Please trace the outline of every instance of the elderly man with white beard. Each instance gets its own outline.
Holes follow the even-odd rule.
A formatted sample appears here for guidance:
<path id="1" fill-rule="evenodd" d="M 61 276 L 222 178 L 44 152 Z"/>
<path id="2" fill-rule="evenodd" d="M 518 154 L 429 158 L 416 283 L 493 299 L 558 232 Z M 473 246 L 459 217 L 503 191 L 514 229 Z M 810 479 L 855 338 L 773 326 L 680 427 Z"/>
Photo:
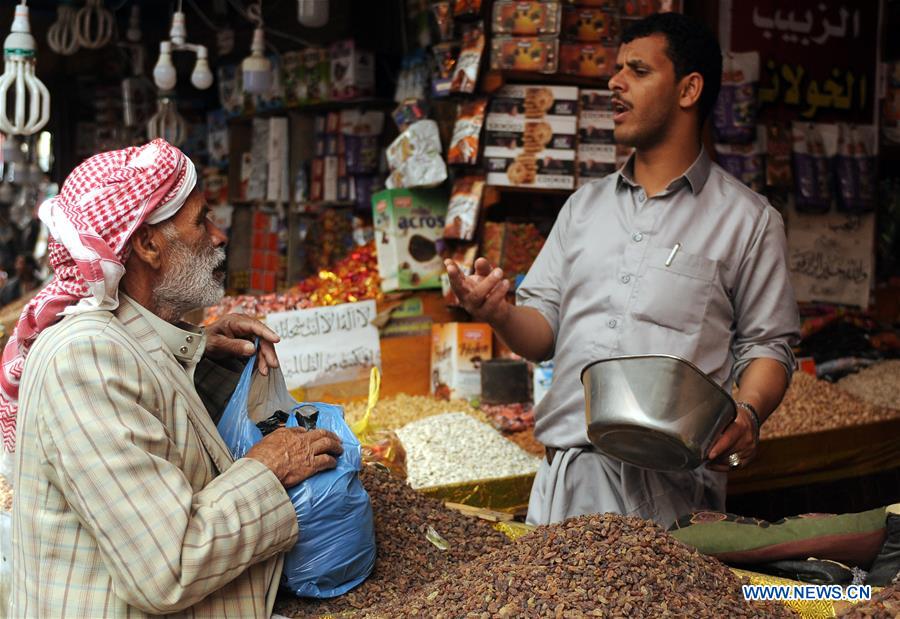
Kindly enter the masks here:
<path id="1" fill-rule="evenodd" d="M 11 617 L 133 617 L 174 614 L 202 617 L 270 617 L 284 553 L 294 545 L 298 532 L 297 516 L 285 489 L 334 464 L 342 445 L 335 435 L 321 430 L 281 429 L 267 436 L 239 460 L 233 461 L 194 385 L 194 372 L 202 358 L 248 357 L 255 349 L 251 339 L 261 339 L 260 373 L 278 365 L 273 346 L 278 336 L 256 320 L 231 314 L 205 331 L 180 321 L 187 311 L 217 302 L 221 298 L 225 237 L 211 220 L 190 159 L 161 139 L 146 145 L 97 155 L 80 164 L 66 180 L 59 195 L 40 206 L 39 216 L 52 233 L 49 251 L 55 278 L 26 307 L 4 352 L 0 389 L 0 424 L 5 452 L 15 452 L 16 469 L 13 519 L 14 571 Z"/>

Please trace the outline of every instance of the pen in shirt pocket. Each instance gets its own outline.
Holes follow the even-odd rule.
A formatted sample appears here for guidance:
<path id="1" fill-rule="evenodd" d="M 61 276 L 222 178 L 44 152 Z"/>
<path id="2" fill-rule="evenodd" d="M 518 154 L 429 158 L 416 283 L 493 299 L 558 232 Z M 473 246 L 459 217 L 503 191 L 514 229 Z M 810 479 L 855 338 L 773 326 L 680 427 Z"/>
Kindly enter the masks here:
<path id="1" fill-rule="evenodd" d="M 674 259 L 676 254 L 681 247 L 681 243 L 677 242 L 672 249 L 668 257 L 665 262 L 665 267 L 669 267 L 672 263 Z"/>

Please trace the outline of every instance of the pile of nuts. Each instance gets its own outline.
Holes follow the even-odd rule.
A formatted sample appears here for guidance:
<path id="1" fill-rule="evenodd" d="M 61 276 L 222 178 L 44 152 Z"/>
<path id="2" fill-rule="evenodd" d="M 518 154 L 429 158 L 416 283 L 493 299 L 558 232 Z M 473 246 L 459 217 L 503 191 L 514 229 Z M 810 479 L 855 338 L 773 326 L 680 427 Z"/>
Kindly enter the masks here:
<path id="1" fill-rule="evenodd" d="M 596 514 L 569 519 L 561 524 L 541 527 L 507 547 L 454 568 L 409 596 L 378 605 L 366 616 L 377 617 L 578 617 L 593 616 L 616 617 L 789 617 L 793 614 L 784 605 L 747 603 L 743 598 L 740 580 L 722 563 L 680 543 L 652 523 L 636 518 L 610 514 Z"/>
<path id="2" fill-rule="evenodd" d="M 360 475 L 373 503 L 377 549 L 376 565 L 373 573 L 364 583 L 342 596 L 329 600 L 300 599 L 283 596 L 276 605 L 276 613 L 290 617 L 317 617 L 324 614 L 367 609 L 378 603 L 402 605 L 412 591 L 439 578 L 453 566 L 486 554 L 511 543 L 506 537 L 485 521 L 467 517 L 443 507 L 441 502 L 427 497 L 411 489 L 400 480 L 375 466 L 366 466 Z M 449 544 L 448 550 L 441 550 L 426 538 L 429 525 Z"/>
<path id="3" fill-rule="evenodd" d="M 8 512 L 12 510 L 13 496 L 13 490 L 11 486 L 3 475 L 0 475 L 0 511 L 6 511 Z"/>
<path id="4" fill-rule="evenodd" d="M 820 380 L 804 372 L 795 372 L 790 386 L 782 403 L 761 428 L 761 439 L 805 434 L 846 427 L 863 425 L 879 421 L 900 417 L 900 411 L 876 406 L 867 403 L 826 381 Z"/>
<path id="5" fill-rule="evenodd" d="M 515 444 L 503 437 L 488 425 L 475 419 L 466 413 L 447 413 L 413 422 L 396 431 L 407 453 L 407 467 L 409 484 L 414 488 L 438 486 L 455 483 L 533 473 L 537 471 L 540 460 L 524 451 Z"/>
<path id="6" fill-rule="evenodd" d="M 895 409 L 900 409 L 900 360 L 885 360 L 862 370 L 855 374 L 848 375 L 837 383 L 840 388 L 869 403 L 878 406 Z"/>
<path id="7" fill-rule="evenodd" d="M 465 412 L 482 421 L 487 421 L 486 416 L 477 409 L 471 407 L 467 401 L 460 399 L 448 401 L 426 396 L 414 396 L 402 394 L 380 399 L 370 415 L 370 422 L 379 429 L 397 430 L 411 422 L 432 416 L 450 412 Z M 366 401 L 357 401 L 345 405 L 345 419 L 350 424 L 362 418 L 366 410 Z"/>
<path id="8" fill-rule="evenodd" d="M 872 595 L 870 600 L 853 605 L 837 613 L 837 616 L 847 619 L 894 619 L 900 616 L 900 584 L 893 584 Z"/>

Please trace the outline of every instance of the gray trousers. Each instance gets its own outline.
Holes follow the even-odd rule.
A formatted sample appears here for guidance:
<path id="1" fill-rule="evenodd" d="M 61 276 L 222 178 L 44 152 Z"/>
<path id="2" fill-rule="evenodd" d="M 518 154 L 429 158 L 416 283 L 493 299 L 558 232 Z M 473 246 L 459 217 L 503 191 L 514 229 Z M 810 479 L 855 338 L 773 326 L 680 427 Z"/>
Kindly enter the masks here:
<path id="1" fill-rule="evenodd" d="M 705 466 L 686 472 L 660 472 L 639 468 L 601 454 L 588 448 L 575 448 L 557 451 L 551 465 L 545 458 L 539 467 L 530 497 L 527 522 L 536 525 L 556 523 L 571 517 L 593 513 L 613 513 L 638 516 L 667 528 L 681 516 L 700 510 L 724 511 L 727 474 L 708 470 Z"/>

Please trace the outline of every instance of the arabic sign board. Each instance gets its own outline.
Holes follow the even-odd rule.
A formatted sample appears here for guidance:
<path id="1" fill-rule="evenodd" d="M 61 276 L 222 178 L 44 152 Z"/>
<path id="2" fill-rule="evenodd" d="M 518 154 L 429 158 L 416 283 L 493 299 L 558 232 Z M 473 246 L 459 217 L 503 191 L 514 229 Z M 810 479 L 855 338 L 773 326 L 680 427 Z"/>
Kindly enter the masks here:
<path id="1" fill-rule="evenodd" d="M 874 269 L 873 250 L 874 226 L 874 215 L 852 216 L 836 214 L 816 215 L 802 215 L 791 211 L 788 229 L 788 263 L 797 300 L 801 302 L 821 302 L 851 305 L 863 308 L 868 306 Z"/>
<path id="2" fill-rule="evenodd" d="M 816 0 L 732 0 L 724 3 L 721 13 L 725 37 L 732 52 L 758 51 L 761 55 L 759 93 L 763 120 L 872 123 L 876 104 L 877 54 L 879 2 L 824 2 Z"/>
<path id="3" fill-rule="evenodd" d="M 380 365 L 380 344 L 378 330 L 372 323 L 376 315 L 376 303 L 372 300 L 361 302 L 309 309 L 272 313 L 265 317 L 266 324 L 280 336 L 281 340 L 275 347 L 288 389 L 293 391 L 300 388 L 356 382 L 367 383 L 371 367 Z"/>

